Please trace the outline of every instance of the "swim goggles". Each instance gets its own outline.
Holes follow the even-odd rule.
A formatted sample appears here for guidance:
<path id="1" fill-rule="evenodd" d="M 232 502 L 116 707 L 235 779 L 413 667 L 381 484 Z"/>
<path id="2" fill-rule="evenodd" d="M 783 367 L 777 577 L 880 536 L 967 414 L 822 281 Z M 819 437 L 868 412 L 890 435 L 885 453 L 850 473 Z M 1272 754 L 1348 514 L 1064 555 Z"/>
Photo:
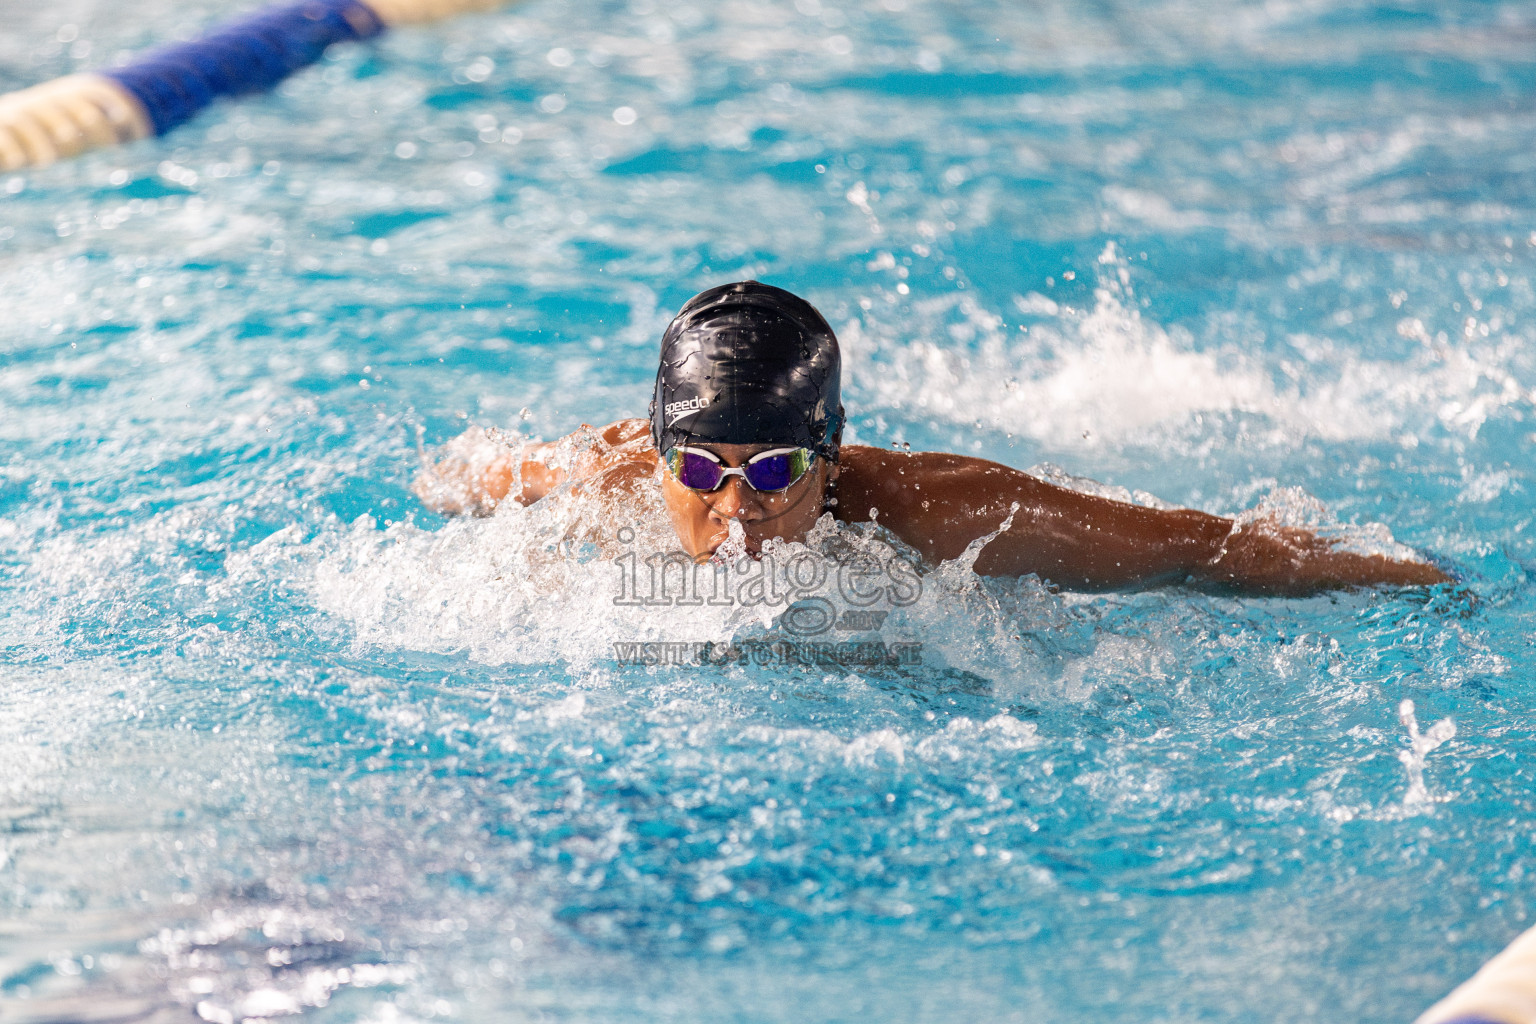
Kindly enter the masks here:
<path id="1" fill-rule="evenodd" d="M 798 447 L 774 449 L 762 452 L 752 457 L 742 467 L 724 467 L 716 455 L 703 449 L 677 445 L 664 454 L 667 469 L 677 481 L 689 489 L 701 492 L 710 492 L 720 488 L 728 476 L 739 475 L 757 492 L 783 492 L 800 480 L 810 468 L 817 456 L 810 449 Z"/>

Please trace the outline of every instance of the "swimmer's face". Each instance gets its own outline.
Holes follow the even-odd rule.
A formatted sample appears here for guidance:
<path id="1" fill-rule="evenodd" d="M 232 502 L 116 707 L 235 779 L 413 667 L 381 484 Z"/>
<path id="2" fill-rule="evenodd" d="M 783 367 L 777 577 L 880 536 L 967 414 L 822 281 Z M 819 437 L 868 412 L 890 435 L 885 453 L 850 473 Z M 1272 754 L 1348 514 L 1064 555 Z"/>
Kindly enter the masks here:
<path id="1" fill-rule="evenodd" d="M 673 526 L 683 548 L 696 561 L 705 562 L 729 536 L 729 523 L 734 519 L 742 523 L 747 551 L 756 556 L 766 541 L 778 538 L 789 542 L 803 540 L 824 510 L 827 488 L 838 468 L 819 456 L 801 479 L 781 493 L 756 492 L 740 475 L 729 475 L 721 487 L 711 492 L 698 492 L 685 487 L 663 468 L 660 472 L 663 497 Z M 693 446 L 712 452 L 728 467 L 739 467 L 754 455 L 783 445 L 763 444 L 750 445 L 697 443 Z"/>

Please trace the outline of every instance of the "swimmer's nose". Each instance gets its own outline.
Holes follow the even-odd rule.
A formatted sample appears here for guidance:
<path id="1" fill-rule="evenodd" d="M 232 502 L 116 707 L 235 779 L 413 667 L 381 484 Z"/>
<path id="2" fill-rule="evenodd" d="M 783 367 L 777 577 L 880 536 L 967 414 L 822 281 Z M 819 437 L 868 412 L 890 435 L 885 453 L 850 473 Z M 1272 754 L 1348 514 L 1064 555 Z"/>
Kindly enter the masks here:
<path id="1" fill-rule="evenodd" d="M 721 520 L 735 519 L 750 521 L 762 518 L 763 509 L 756 492 L 742 478 L 733 476 L 727 480 L 715 494 L 711 506 L 712 513 Z"/>

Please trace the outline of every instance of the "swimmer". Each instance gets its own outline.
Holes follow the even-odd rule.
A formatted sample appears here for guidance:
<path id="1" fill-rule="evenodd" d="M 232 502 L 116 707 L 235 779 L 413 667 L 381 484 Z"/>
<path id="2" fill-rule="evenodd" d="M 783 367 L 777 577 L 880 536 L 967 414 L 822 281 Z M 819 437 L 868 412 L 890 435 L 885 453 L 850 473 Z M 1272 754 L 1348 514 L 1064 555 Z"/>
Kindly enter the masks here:
<path id="1" fill-rule="evenodd" d="M 532 444 L 482 461 L 461 457 L 487 434 L 474 428 L 448 446 L 449 455 L 422 473 L 413 488 L 427 505 L 444 514 L 489 514 L 505 500 L 531 505 L 561 485 L 623 501 L 657 487 L 683 551 L 697 562 L 708 562 L 738 523 L 746 552 L 756 557 L 770 540 L 801 541 L 823 514 L 848 523 L 877 522 L 933 564 L 957 557 L 973 542 L 1011 523 L 981 550 L 973 569 L 992 577 L 1033 574 L 1066 589 L 1103 590 L 1178 584 L 1235 593 L 1297 596 L 1336 588 L 1427 586 L 1450 580 L 1432 564 L 1345 551 L 1310 531 L 1263 521 L 1244 523 L 1194 510 L 1143 507 L 1062 488 L 1016 469 L 981 459 L 938 452 L 910 453 L 841 443 L 840 354 L 832 328 L 807 301 L 778 288 L 750 281 L 711 288 L 688 301 L 664 333 L 649 420 L 625 419 L 594 432 L 603 442 L 562 463 L 555 443 Z"/>

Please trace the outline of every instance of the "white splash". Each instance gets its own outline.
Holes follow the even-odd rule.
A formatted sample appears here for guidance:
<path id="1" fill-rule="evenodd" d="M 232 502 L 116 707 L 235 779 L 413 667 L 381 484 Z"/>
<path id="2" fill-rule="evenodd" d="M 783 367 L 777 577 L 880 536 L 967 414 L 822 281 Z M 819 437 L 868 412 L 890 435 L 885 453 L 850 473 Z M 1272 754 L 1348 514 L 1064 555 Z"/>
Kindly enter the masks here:
<path id="1" fill-rule="evenodd" d="M 918 415 L 1025 436 L 1060 449 L 1166 444 L 1172 438 L 1192 445 L 1210 417 L 1244 416 L 1246 442 L 1289 447 L 1307 436 L 1331 441 L 1392 439 L 1434 426 L 1471 436 L 1502 407 L 1536 404 L 1536 397 L 1504 368 L 1509 359 L 1496 340 L 1450 347 L 1428 336 L 1416 320 L 1398 325 L 1398 334 L 1422 344 L 1407 362 L 1366 359 L 1325 337 L 1294 335 L 1286 339 L 1313 367 L 1302 382 L 1247 340 L 1201 342 L 1182 329 L 1168 329 L 1142 315 L 1125 260 L 1111 242 L 1098 259 L 1099 279 L 1091 309 L 1078 309 L 1033 292 L 1015 297 L 1013 314 L 1038 319 L 1023 332 L 967 291 L 913 302 L 911 317 L 885 324 L 872 315 L 839 328 L 853 381 L 859 382 L 865 407 L 921 410 Z"/>
<path id="2" fill-rule="evenodd" d="M 1445 718 L 1431 726 L 1427 732 L 1421 734 L 1416 717 L 1414 701 L 1405 698 L 1399 705 L 1399 719 L 1407 730 L 1410 749 L 1399 751 L 1398 756 L 1408 775 L 1408 787 L 1403 800 L 1405 808 L 1447 798 L 1431 798 L 1424 782 L 1424 771 L 1427 755 L 1457 734 L 1453 719 Z"/>
<path id="3" fill-rule="evenodd" d="M 614 519 L 614 510 L 565 491 L 526 508 L 510 504 L 488 518 L 455 520 L 434 531 L 400 522 L 381 530 L 371 518 L 327 526 L 311 538 L 292 528 L 277 533 L 227 562 L 232 588 L 271 577 L 285 579 L 331 620 L 358 650 L 392 649 L 461 654 L 485 664 L 561 664 L 587 675 L 607 664 L 662 668 L 702 664 L 699 648 L 750 649 L 781 646 L 861 648 L 850 662 L 823 662 L 815 652 L 785 667 L 818 675 L 895 664 L 920 647 L 922 664 L 1009 681 L 1014 688 L 1032 688 L 1043 676 L 1028 632 L 1063 614 L 1064 601 L 1034 580 L 981 582 L 970 566 L 991 535 L 978 541 L 959 559 L 922 572 L 917 556 L 880 528 L 841 526 L 825 515 L 803 543 L 769 543 L 758 558 L 726 558 L 698 566 L 679 552 L 659 497 Z M 889 652 L 885 662 L 859 645 Z"/>

